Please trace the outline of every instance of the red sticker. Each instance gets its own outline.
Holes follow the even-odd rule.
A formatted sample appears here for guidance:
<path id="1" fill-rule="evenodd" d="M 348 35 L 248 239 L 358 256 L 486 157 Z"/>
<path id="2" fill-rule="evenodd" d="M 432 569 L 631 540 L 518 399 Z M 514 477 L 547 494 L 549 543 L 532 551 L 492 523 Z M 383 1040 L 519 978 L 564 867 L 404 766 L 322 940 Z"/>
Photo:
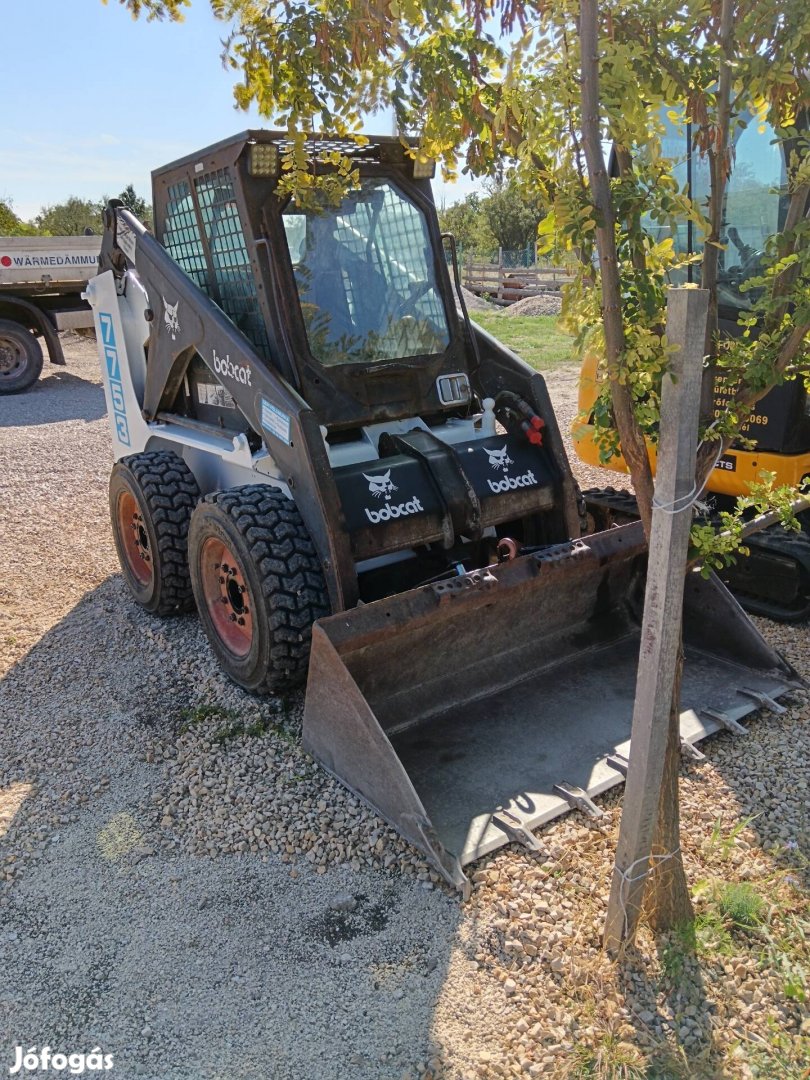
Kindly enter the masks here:
<path id="1" fill-rule="evenodd" d="M 12 264 L 12 260 L 9 256 L 5 255 L 0 258 L 0 264 L 4 267 L 10 267 Z"/>

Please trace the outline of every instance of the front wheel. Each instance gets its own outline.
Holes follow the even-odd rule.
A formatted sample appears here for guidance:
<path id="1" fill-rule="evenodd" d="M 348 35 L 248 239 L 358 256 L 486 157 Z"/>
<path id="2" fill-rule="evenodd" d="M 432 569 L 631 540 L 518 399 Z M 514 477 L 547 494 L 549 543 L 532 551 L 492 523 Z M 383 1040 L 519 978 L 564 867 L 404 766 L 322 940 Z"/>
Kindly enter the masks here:
<path id="1" fill-rule="evenodd" d="M 35 336 L 23 326 L 10 320 L 0 319 L 0 394 L 11 394 L 25 392 L 35 383 L 41 374 L 43 363 L 43 355 L 41 345 Z"/>
<path id="2" fill-rule="evenodd" d="M 115 542 L 124 577 L 136 601 L 152 613 L 162 615 L 186 612 L 193 609 L 193 599 L 189 577 L 187 548 L 189 524 L 200 494 L 195 478 L 178 454 L 166 451 L 140 453 L 123 458 L 114 466 L 110 481 L 110 511 Z"/>
<path id="3" fill-rule="evenodd" d="M 280 491 L 265 485 L 252 485 L 208 495 L 194 510 L 189 533 L 189 563 L 195 600 L 203 627 L 222 668 L 233 680 L 251 693 L 262 695 L 290 688 L 303 681 L 308 667 L 312 622 L 330 612 L 327 590 L 316 550 L 294 503 Z"/>

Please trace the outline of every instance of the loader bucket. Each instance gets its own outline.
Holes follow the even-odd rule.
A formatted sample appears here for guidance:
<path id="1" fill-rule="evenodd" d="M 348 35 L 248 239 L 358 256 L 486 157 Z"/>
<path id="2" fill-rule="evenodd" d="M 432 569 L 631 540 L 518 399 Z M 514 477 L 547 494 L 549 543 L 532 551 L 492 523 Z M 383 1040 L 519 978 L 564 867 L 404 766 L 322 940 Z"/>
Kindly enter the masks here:
<path id="1" fill-rule="evenodd" d="M 575 806 L 599 814 L 590 800 L 621 781 L 629 747 L 646 569 L 646 546 L 639 522 L 336 614 L 315 623 L 303 726 L 304 746 L 331 772 L 424 853 L 445 879 L 467 894 L 469 884 L 462 867 L 513 839 L 537 847 L 531 830 Z M 744 731 L 738 720 L 762 704 L 780 710 L 774 698 L 803 684 L 796 672 L 767 644 L 720 581 L 691 572 L 687 575 L 684 610 L 685 656 L 681 724 L 682 738 L 691 744 L 723 726 Z"/>

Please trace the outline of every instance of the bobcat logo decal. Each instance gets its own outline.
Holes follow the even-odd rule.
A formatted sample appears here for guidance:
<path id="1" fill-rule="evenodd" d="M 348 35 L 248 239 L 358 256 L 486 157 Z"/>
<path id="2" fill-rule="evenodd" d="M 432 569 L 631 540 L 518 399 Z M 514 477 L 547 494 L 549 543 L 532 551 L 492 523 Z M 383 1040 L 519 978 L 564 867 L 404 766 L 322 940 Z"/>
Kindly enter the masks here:
<path id="1" fill-rule="evenodd" d="M 172 305 L 168 303 L 165 297 L 162 297 L 164 306 L 164 320 L 166 329 L 170 334 L 173 342 L 180 332 L 180 327 L 178 315 L 179 301 Z"/>
<path id="2" fill-rule="evenodd" d="M 483 448 L 488 456 L 490 466 L 495 469 L 500 469 L 505 472 L 508 466 L 514 463 L 508 455 L 506 443 L 500 450 L 492 449 L 485 447 Z"/>
<path id="3" fill-rule="evenodd" d="M 369 492 L 376 498 L 385 497 L 386 501 L 390 501 L 390 496 L 397 488 L 390 479 L 391 472 L 390 468 L 386 473 L 378 476 L 373 476 L 363 473 L 364 478 L 369 482 Z"/>

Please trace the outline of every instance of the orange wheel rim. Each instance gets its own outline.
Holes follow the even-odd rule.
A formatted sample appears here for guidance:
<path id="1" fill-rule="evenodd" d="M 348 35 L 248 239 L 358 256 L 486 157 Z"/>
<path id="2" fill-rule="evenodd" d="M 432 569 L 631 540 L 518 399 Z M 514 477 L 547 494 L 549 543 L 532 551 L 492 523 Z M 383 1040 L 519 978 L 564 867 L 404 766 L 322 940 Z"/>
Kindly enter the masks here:
<path id="1" fill-rule="evenodd" d="M 250 650 L 253 639 L 253 601 L 241 566 L 226 543 L 214 537 L 208 537 L 202 546 L 199 565 L 201 582 L 206 606 L 217 635 L 229 651 L 238 657 L 245 657 Z"/>
<path id="2" fill-rule="evenodd" d="M 118 496 L 117 507 L 118 531 L 123 543 L 125 557 L 128 569 L 139 585 L 145 587 L 151 584 L 154 570 L 148 535 L 140 508 L 134 496 L 128 491 L 124 491 Z"/>

